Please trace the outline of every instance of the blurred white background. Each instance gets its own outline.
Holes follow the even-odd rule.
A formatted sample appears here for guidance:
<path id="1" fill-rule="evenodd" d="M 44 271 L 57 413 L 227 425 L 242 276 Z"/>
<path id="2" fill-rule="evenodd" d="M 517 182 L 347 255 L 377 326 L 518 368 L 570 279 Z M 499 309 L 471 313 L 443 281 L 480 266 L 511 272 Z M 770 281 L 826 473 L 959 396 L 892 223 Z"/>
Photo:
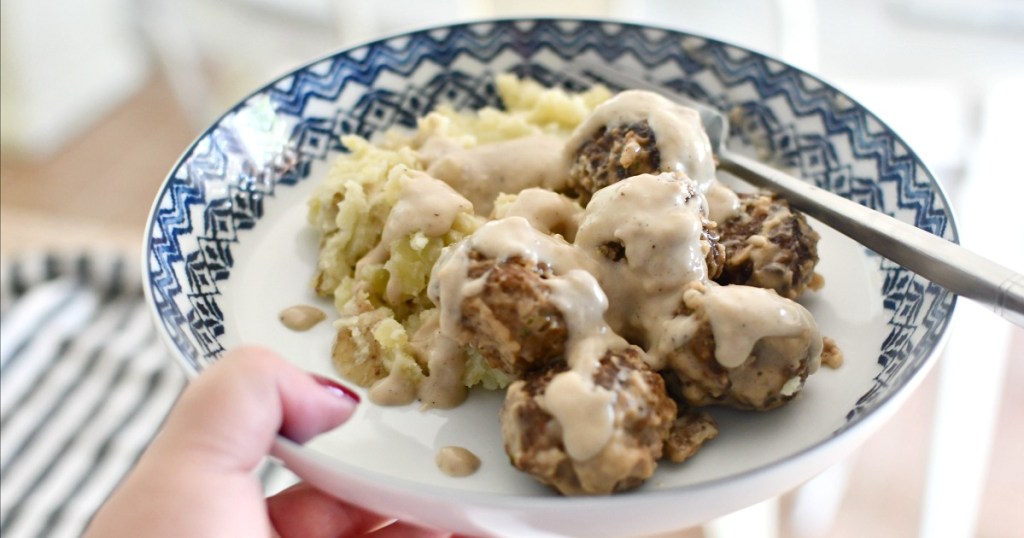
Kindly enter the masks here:
<path id="1" fill-rule="evenodd" d="M 38 248 L 137 248 L 152 197 L 177 156 L 206 125 L 240 97 L 296 65 L 341 48 L 392 33 L 460 20 L 523 15 L 610 17 L 690 31 L 758 50 L 815 73 L 861 101 L 904 136 L 940 179 L 958 213 L 963 244 L 1024 272 L 1024 228 L 1019 221 L 1019 201 L 1024 199 L 1024 174 L 1018 160 L 1024 141 L 1024 0 L 525 0 L 512 3 L 495 0 L 92 0 L 0 0 L 0 141 L 2 145 L 0 242 L 5 255 Z M 1024 398 L 1006 387 L 1024 380 L 1024 333 L 962 300 L 948 350 L 935 373 L 891 425 L 847 463 L 761 512 L 759 535 L 812 536 L 1020 536 L 1024 521 L 1018 507 L 1024 474 Z M 743 517 L 688 533 L 718 536 Z M 777 518 L 778 527 L 763 527 L 764 513 Z"/>

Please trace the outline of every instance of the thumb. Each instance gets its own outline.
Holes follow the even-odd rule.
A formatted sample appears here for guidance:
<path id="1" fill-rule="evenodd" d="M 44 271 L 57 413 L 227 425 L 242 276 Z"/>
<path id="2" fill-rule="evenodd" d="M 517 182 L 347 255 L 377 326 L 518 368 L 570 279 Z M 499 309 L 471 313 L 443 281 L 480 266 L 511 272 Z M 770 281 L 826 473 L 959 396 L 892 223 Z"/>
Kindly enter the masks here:
<path id="1" fill-rule="evenodd" d="M 161 430 L 139 462 L 96 515 L 89 528 L 88 536 L 134 536 L 142 529 L 150 536 L 266 536 L 271 529 L 261 485 L 252 472 L 269 452 L 278 432 L 299 443 L 337 426 L 352 416 L 359 398 L 334 382 L 304 373 L 271 352 L 256 348 L 244 348 L 232 351 L 209 367 L 186 388 Z"/>
<path id="2" fill-rule="evenodd" d="M 352 415 L 359 400 L 355 393 L 328 379 L 303 372 L 270 351 L 260 348 L 248 347 L 233 350 L 217 361 L 192 382 L 182 395 L 150 450 L 152 452 L 174 454 L 192 461 L 218 467 L 214 471 L 252 471 L 269 452 L 277 433 L 301 444 L 317 434 L 336 428 Z"/>

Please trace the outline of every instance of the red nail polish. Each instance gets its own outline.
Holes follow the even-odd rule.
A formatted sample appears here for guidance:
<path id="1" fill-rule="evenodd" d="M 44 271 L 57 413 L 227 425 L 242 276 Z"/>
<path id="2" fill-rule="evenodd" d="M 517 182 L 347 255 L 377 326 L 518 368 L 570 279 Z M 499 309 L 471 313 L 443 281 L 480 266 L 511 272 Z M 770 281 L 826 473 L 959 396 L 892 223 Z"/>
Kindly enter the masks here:
<path id="1" fill-rule="evenodd" d="M 358 404 L 361 400 L 359 395 L 351 389 L 343 385 L 332 379 L 316 374 L 310 374 L 313 379 L 319 384 L 334 393 L 348 398 Z"/>

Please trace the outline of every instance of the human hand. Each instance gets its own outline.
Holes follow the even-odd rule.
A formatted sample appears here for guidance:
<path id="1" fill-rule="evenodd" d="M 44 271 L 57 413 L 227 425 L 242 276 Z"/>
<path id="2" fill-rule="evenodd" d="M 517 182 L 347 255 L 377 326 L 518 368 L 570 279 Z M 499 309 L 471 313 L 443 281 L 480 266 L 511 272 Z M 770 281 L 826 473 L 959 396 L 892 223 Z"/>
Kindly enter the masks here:
<path id="1" fill-rule="evenodd" d="M 337 500 L 303 483 L 266 499 L 254 470 L 270 451 L 277 433 L 300 443 L 342 424 L 354 413 L 359 397 L 335 382 L 305 373 L 267 350 L 246 347 L 228 353 L 198 376 L 184 391 L 160 431 L 138 463 L 95 516 L 85 536 L 218 537 L 302 536 L 306 538 L 364 536 L 384 537 L 444 535 L 397 522 Z"/>

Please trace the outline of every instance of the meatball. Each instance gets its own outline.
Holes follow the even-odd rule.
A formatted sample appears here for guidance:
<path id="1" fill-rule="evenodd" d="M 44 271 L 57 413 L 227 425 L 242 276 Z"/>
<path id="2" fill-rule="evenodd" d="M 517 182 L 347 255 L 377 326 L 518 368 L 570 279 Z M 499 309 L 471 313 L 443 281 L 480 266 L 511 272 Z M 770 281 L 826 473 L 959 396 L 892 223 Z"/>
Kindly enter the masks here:
<path id="1" fill-rule="evenodd" d="M 607 494 L 637 487 L 653 474 L 675 420 L 677 407 L 667 395 L 662 377 L 647 367 L 641 350 L 631 345 L 606 350 L 589 374 L 564 365 L 535 373 L 509 386 L 500 417 L 505 448 L 514 466 L 565 495 Z"/>
<path id="2" fill-rule="evenodd" d="M 656 93 L 640 90 L 628 90 L 620 93 L 596 107 L 573 132 L 565 145 L 568 179 L 562 193 L 579 200 L 584 207 L 598 190 L 632 176 L 665 172 L 679 172 L 694 180 L 703 191 L 714 178 L 714 159 L 709 140 L 697 111 L 674 102 Z"/>
<path id="3" fill-rule="evenodd" d="M 564 356 L 568 330 L 563 314 L 551 301 L 551 288 L 544 282 L 554 276 L 550 266 L 542 262 L 532 262 L 518 256 L 501 260 L 490 259 L 476 251 L 470 251 L 467 280 L 481 280 L 478 293 L 464 297 L 461 306 L 460 331 L 455 341 L 474 347 L 491 367 L 518 377 L 535 368 L 543 367 Z"/>
<path id="4" fill-rule="evenodd" d="M 592 137 L 584 141 L 576 150 L 570 165 L 568 179 L 564 194 L 579 201 L 585 206 L 597 190 L 629 177 L 646 173 L 656 173 L 660 167 L 660 155 L 652 129 L 646 119 L 629 125 L 600 127 Z"/>
<path id="5" fill-rule="evenodd" d="M 721 275 L 725 264 L 726 252 L 719 236 L 717 223 L 701 217 L 700 244 L 707 270 L 707 278 L 716 279 Z M 613 240 L 601 244 L 596 247 L 596 251 L 600 258 L 613 262 L 622 262 L 626 257 L 626 248 L 621 240 Z"/>
<path id="6" fill-rule="evenodd" d="M 796 299 L 807 289 L 819 289 L 823 283 L 822 278 L 813 271 L 818 261 L 817 245 L 820 235 L 810 227 L 802 213 L 791 210 L 787 202 L 773 193 L 762 192 L 758 193 L 739 193 L 740 215 L 719 224 L 720 242 L 725 248 L 725 260 L 720 274 L 713 279 L 720 284 L 740 284 L 772 289 L 784 297 Z"/>
<path id="7" fill-rule="evenodd" d="M 706 219 L 706 203 L 694 179 L 678 172 L 633 176 L 599 191 L 587 206 L 574 244 L 597 263 L 596 275 L 609 299 L 608 321 L 611 328 L 632 342 L 646 347 L 651 323 L 660 324 L 663 319 L 672 316 L 680 300 L 678 296 L 684 285 L 691 281 L 703 281 L 720 269 L 724 250 L 718 243 L 713 223 Z"/>
<path id="8" fill-rule="evenodd" d="M 807 377 L 819 368 L 824 341 L 816 324 L 808 311 L 800 305 L 769 290 L 746 286 L 719 286 L 711 282 L 706 286 L 694 282 L 688 288 L 674 324 L 662 335 L 661 362 L 666 368 L 665 375 L 676 377 L 669 384 L 675 396 L 691 406 L 721 405 L 748 410 L 770 410 L 785 404 L 800 391 Z"/>
<path id="9" fill-rule="evenodd" d="M 680 463 L 694 456 L 704 443 L 717 437 L 719 431 L 717 424 L 707 411 L 690 409 L 680 413 L 674 422 L 669 435 L 665 443 L 665 456 L 674 463 Z"/>

